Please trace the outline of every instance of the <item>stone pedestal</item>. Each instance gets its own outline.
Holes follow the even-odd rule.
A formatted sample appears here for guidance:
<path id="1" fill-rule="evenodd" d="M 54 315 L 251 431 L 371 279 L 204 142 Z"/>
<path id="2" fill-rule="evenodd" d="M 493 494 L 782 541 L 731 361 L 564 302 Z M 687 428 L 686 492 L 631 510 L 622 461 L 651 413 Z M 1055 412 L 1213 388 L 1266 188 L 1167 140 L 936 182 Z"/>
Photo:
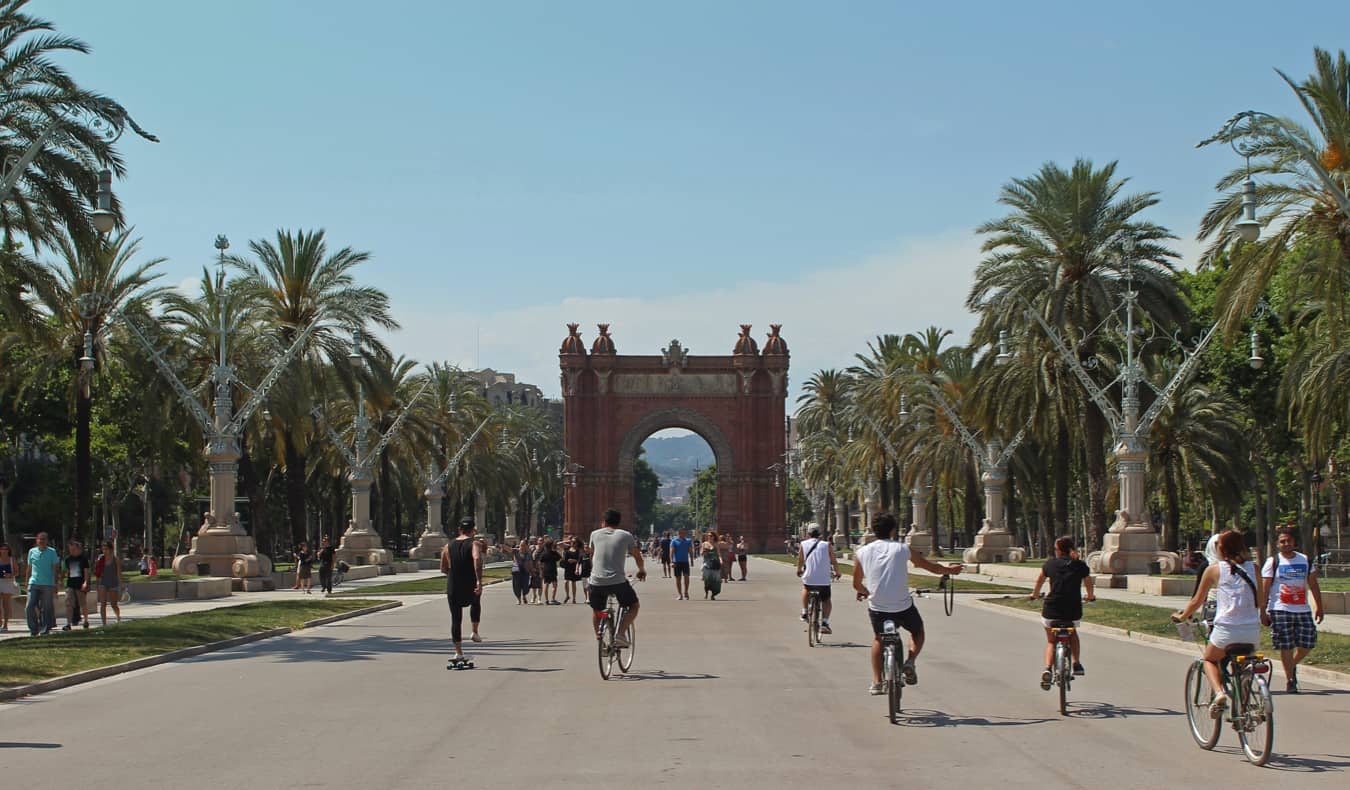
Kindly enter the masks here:
<path id="1" fill-rule="evenodd" d="M 427 525 L 419 539 L 418 545 L 410 550 L 410 558 L 415 559 L 433 559 L 438 558 L 442 550 L 448 543 L 448 539 L 441 527 L 443 496 L 439 490 L 428 489 L 425 493 L 427 500 Z"/>
<path id="2" fill-rule="evenodd" d="M 257 552 L 255 540 L 245 533 L 233 508 L 236 485 L 237 462 L 240 456 L 237 439 L 221 436 L 213 439 L 206 452 L 210 465 L 210 496 L 211 508 L 197 534 L 192 540 L 189 553 L 174 558 L 173 572 L 188 575 L 206 571 L 213 576 L 243 578 L 270 577 L 272 566 L 270 558 Z M 217 396 L 217 404 L 228 404 L 230 399 Z M 221 417 L 217 407 L 217 422 Z"/>
<path id="3" fill-rule="evenodd" d="M 352 519 L 347 530 L 343 535 L 336 553 L 337 559 L 353 565 L 389 565 L 392 561 L 392 552 L 382 547 L 382 540 L 372 527 L 370 517 L 370 491 L 373 480 L 365 475 L 358 477 L 354 474 L 351 478 L 352 494 Z"/>
<path id="4" fill-rule="evenodd" d="M 836 496 L 836 530 L 833 540 L 835 550 L 845 550 L 850 546 L 849 533 L 850 528 L 847 503 L 840 497 Z"/>
<path id="5" fill-rule="evenodd" d="M 516 532 L 517 510 L 518 501 L 514 498 L 508 501 L 508 506 L 505 517 L 505 534 L 503 539 L 506 544 L 514 544 L 518 539 Z"/>
<path id="6" fill-rule="evenodd" d="M 967 563 L 1022 562 L 1027 554 L 1024 549 L 1013 545 L 1014 538 L 1006 528 L 1004 520 L 1003 490 L 1005 477 L 1005 466 L 994 466 L 985 470 L 981 476 L 985 498 L 986 519 L 975 537 L 974 545 L 963 552 L 963 561 Z M 989 446 L 990 458 L 998 458 L 1001 454 L 1001 445 L 992 441 Z"/>
<path id="7" fill-rule="evenodd" d="M 1160 550 L 1157 534 L 1149 524 L 1128 524 L 1128 514 L 1124 511 L 1119 511 L 1115 525 L 1104 536 L 1102 549 L 1088 555 L 1087 562 L 1095 574 L 1145 574 L 1150 571 L 1149 564 L 1156 561 L 1162 574 L 1179 573 L 1181 565 L 1180 557 L 1176 553 Z"/>
<path id="8" fill-rule="evenodd" d="M 926 555 L 932 554 L 936 545 L 936 540 L 928 523 L 928 489 L 924 486 L 917 486 L 911 490 L 914 516 L 914 521 L 907 534 L 905 540 L 912 550 L 916 550 Z"/>

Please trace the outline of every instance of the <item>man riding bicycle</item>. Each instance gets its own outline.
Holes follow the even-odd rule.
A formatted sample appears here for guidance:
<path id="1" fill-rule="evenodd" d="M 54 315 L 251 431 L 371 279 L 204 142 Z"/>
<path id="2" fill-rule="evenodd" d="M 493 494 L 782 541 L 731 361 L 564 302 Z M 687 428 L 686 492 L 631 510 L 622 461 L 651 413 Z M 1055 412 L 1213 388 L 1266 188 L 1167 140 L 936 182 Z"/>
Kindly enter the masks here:
<path id="1" fill-rule="evenodd" d="M 957 575 L 964 568 L 961 564 L 941 565 L 928 560 L 920 553 L 897 539 L 897 518 L 888 512 L 882 512 L 873 517 L 873 531 L 878 539 L 856 550 L 853 577 L 853 585 L 859 601 L 869 598 L 869 613 L 875 636 L 871 651 L 873 682 L 868 692 L 873 695 L 884 694 L 882 679 L 882 638 L 884 623 L 889 620 L 911 633 L 910 653 L 902 668 L 905 684 L 917 685 L 915 661 L 924 644 L 924 624 L 910 594 L 908 584 L 908 563 L 937 575 Z"/>
<path id="2" fill-rule="evenodd" d="M 828 621 L 832 610 L 831 595 L 831 580 L 840 578 L 837 561 L 832 547 L 828 542 L 821 539 L 822 529 L 817 523 L 811 523 L 808 527 L 808 539 L 801 543 L 797 553 L 797 562 L 796 573 L 803 581 L 801 620 L 806 623 L 808 616 L 807 607 L 811 591 L 818 593 L 821 604 L 821 616 L 820 634 L 833 634 Z"/>
<path id="3" fill-rule="evenodd" d="M 1081 661 L 1080 639 L 1076 630 L 1082 617 L 1082 586 L 1086 585 L 1088 602 L 1095 601 L 1094 583 L 1089 566 L 1077 557 L 1072 537 L 1064 536 L 1055 540 L 1055 556 L 1043 565 L 1029 598 L 1034 601 L 1038 598 L 1047 579 L 1051 587 L 1042 607 L 1042 624 L 1046 634 L 1045 667 L 1039 680 L 1042 690 L 1050 690 L 1053 678 L 1052 665 L 1054 657 L 1056 621 L 1071 622 L 1074 629 L 1070 639 L 1074 676 L 1083 676 L 1085 671 Z"/>
<path id="4" fill-rule="evenodd" d="M 640 607 L 638 596 L 626 578 L 625 563 L 627 556 L 632 556 L 638 563 L 637 577 L 640 582 L 646 578 L 645 564 L 639 543 L 631 533 L 618 528 L 622 515 L 615 509 L 605 511 L 602 527 L 591 533 L 589 544 L 592 555 L 592 567 L 589 579 L 589 602 L 593 611 L 592 632 L 599 632 L 601 613 L 606 610 L 609 596 L 614 594 L 620 606 L 627 609 L 616 630 L 615 647 L 624 648 L 629 647 L 623 637 L 636 619 Z"/>

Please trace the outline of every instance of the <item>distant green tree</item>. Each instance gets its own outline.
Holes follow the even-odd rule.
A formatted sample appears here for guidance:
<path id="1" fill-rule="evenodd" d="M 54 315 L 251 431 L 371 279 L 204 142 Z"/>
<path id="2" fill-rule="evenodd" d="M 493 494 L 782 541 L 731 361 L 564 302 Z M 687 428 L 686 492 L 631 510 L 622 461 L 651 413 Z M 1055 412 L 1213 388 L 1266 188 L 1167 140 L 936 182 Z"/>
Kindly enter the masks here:
<path id="1" fill-rule="evenodd" d="M 640 447 L 634 470 L 634 497 L 636 522 L 635 527 L 639 530 L 652 524 L 653 512 L 658 501 L 658 493 L 660 486 L 660 479 L 647 461 L 642 456 L 646 451 Z"/>
<path id="2" fill-rule="evenodd" d="M 695 528 L 702 530 L 714 528 L 716 524 L 716 507 L 717 467 L 715 463 L 698 472 L 687 497 Z"/>

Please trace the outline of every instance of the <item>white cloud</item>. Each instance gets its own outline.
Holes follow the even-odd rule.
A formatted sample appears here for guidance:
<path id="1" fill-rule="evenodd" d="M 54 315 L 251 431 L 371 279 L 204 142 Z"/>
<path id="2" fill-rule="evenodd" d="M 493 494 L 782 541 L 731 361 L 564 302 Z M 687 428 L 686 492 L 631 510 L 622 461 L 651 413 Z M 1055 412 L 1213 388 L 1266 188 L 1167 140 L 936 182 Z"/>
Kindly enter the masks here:
<path id="1" fill-rule="evenodd" d="M 968 234 L 952 234 L 906 243 L 896 251 L 782 281 L 746 280 L 710 290 L 651 297 L 597 298 L 566 296 L 553 303 L 537 304 L 483 314 L 412 309 L 395 304 L 394 311 L 404 328 L 386 339 L 395 351 L 423 361 L 442 360 L 468 367 L 488 367 L 517 374 L 520 380 L 535 384 L 552 397 L 559 396 L 558 350 L 569 322 L 579 322 L 588 347 L 596 335 L 595 323 L 609 323 L 619 353 L 656 354 L 675 337 L 693 354 L 726 355 L 732 351 L 741 323 L 753 323 L 756 339 L 762 344 L 770 323 L 781 323 L 791 354 L 793 393 L 814 371 L 829 367 L 847 367 L 877 334 L 914 332 L 933 324 L 954 330 L 954 342 L 963 342 L 976 321 L 963 305 L 979 255 L 977 238 Z"/>

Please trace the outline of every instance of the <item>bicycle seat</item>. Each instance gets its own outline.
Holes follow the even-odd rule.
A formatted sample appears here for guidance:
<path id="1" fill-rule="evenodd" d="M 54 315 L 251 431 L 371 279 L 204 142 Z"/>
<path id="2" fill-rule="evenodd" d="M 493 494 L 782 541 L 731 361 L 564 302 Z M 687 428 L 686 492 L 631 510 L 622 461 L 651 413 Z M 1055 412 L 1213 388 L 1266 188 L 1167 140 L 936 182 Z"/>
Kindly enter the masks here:
<path id="1" fill-rule="evenodd" d="M 1233 643 L 1225 647 L 1225 655 L 1229 657 L 1249 655 L 1255 652 L 1255 645 L 1248 643 Z"/>
<path id="2" fill-rule="evenodd" d="M 1049 626 L 1051 629 L 1060 628 L 1072 629 L 1075 627 L 1073 621 L 1069 620 L 1051 620 Z"/>

